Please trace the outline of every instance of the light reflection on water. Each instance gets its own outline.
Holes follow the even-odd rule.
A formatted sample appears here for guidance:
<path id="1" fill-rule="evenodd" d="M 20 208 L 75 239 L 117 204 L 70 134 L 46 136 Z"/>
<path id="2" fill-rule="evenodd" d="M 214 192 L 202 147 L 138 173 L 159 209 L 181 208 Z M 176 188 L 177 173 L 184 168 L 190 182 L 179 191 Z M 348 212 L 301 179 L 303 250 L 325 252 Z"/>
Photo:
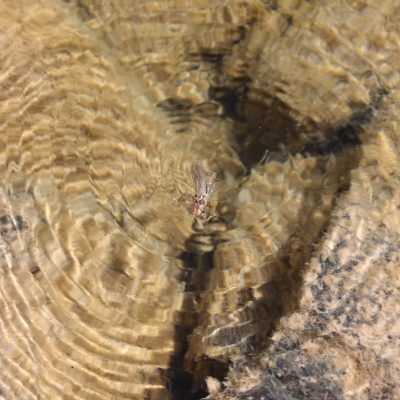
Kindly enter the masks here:
<path id="1" fill-rule="evenodd" d="M 62 390 L 68 398 L 168 398 L 172 389 L 176 398 L 197 398 L 206 394 L 205 377 L 224 378 L 230 361 L 260 352 L 280 318 L 295 309 L 301 285 L 300 273 L 327 222 L 339 192 L 349 187 L 349 173 L 359 160 L 357 127 L 371 118 L 371 102 L 378 104 L 383 92 L 378 82 L 371 82 L 372 100 L 346 71 L 327 73 L 326 64 L 337 66 L 343 58 L 360 67 L 364 64 L 328 30 L 318 30 L 317 23 L 329 25 L 337 18 L 327 10 L 317 14 L 307 2 L 280 9 L 275 2 L 237 1 L 212 2 L 138 1 L 129 6 L 121 2 L 78 1 L 39 10 L 29 5 L 25 12 L 28 20 L 16 37 L 7 30 L 9 64 L 15 66 L 13 74 L 4 77 L 3 97 L 14 101 L 4 106 L 5 122 L 1 158 L 4 165 L 0 200 L 2 329 L 6 343 L 3 351 L 5 392 L 18 393 L 17 398 L 57 398 Z M 199 160 L 218 174 L 212 221 L 199 225 L 177 198 L 192 191 L 190 165 Z M 21 10 L 8 10 L 13 27 L 21 17 Z M 315 31 L 304 21 L 314 18 Z"/>

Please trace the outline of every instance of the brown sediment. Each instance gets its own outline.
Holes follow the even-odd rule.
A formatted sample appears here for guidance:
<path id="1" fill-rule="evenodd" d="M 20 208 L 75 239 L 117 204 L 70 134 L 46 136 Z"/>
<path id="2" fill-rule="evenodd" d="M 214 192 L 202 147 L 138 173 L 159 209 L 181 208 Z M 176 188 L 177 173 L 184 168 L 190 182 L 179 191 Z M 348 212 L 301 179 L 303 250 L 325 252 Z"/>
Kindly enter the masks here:
<path id="1" fill-rule="evenodd" d="M 206 381 L 214 383 L 214 398 L 346 399 L 397 398 L 399 369 L 399 261 L 398 118 L 399 86 L 398 29 L 399 6 L 373 1 L 334 1 L 317 3 L 294 1 L 132 1 L 19 1 L 0 5 L 0 80 L 1 90 L 0 183 L 0 397 L 7 399 L 192 399 L 207 395 Z M 217 205 L 216 218 L 199 229 L 192 228 L 193 216 L 175 200 L 191 186 L 190 165 L 199 159 L 219 175 L 213 200 Z"/>

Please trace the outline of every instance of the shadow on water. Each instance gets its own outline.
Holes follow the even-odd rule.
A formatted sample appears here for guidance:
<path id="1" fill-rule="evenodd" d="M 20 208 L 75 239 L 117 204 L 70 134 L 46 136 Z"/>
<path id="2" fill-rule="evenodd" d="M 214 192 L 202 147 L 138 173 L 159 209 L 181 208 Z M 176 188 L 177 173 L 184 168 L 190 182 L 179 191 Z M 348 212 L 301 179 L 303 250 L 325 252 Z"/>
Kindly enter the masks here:
<path id="1" fill-rule="evenodd" d="M 175 335 L 175 341 L 177 348 L 173 359 L 171 363 L 171 368 L 168 372 L 171 392 L 176 400 L 197 400 L 206 397 L 208 393 L 205 389 L 205 385 L 194 388 L 193 381 L 193 376 L 185 370 L 185 356 L 189 346 L 189 338 L 198 324 L 199 318 L 198 312 L 195 308 L 195 303 L 206 289 L 207 277 L 212 266 L 212 251 L 206 251 L 196 244 L 197 237 L 205 237 L 204 232 L 198 231 L 193 234 L 186 242 L 187 251 L 182 253 L 180 257 L 183 263 L 183 268 L 181 272 L 181 280 L 185 285 L 185 299 L 183 308 L 177 317 Z M 228 365 L 214 360 L 210 360 L 207 371 L 207 376 L 212 376 L 222 380 L 226 375 L 228 370 Z"/>
<path id="2" fill-rule="evenodd" d="M 250 79 L 243 78 L 239 84 L 214 87 L 209 90 L 210 102 L 219 102 L 223 109 L 222 118 L 228 118 L 232 123 L 233 146 L 237 151 L 238 156 L 249 174 L 253 168 L 260 164 L 272 161 L 285 162 L 292 156 L 313 157 L 317 158 L 316 167 L 322 174 L 336 175 L 340 179 L 327 214 L 334 208 L 337 200 L 350 186 L 350 173 L 358 164 L 361 156 L 360 151 L 361 137 L 366 126 L 370 123 L 386 92 L 377 93 L 368 105 L 361 109 L 357 109 L 345 124 L 341 126 L 316 127 L 310 122 L 308 126 L 300 126 L 291 116 L 290 109 L 281 101 L 264 93 L 252 92 Z M 315 244 L 319 242 L 329 222 L 329 218 L 317 229 L 299 221 L 298 227 L 294 229 L 286 243 L 281 244 L 280 250 L 276 253 L 273 260 L 266 260 L 265 268 L 272 272 L 272 278 L 259 289 L 262 294 L 256 301 L 257 315 L 268 315 L 270 328 L 268 332 L 258 329 L 263 335 L 254 341 L 254 356 L 267 347 L 272 333 L 282 317 L 291 314 L 297 309 L 303 282 L 302 277 L 305 265 L 312 255 Z M 200 389 L 193 389 L 193 376 L 184 369 L 185 354 L 188 349 L 189 337 L 197 327 L 199 316 L 194 307 L 194 299 L 198 299 L 206 289 L 207 277 L 211 269 L 214 249 L 203 252 L 196 250 L 191 244 L 193 237 L 187 241 L 187 251 L 181 256 L 184 266 L 181 279 L 185 284 L 186 301 L 185 307 L 177 321 L 176 336 L 177 349 L 168 374 L 174 399 L 179 400 L 195 400 L 203 398 L 208 394 L 204 381 Z M 202 359 L 200 368 L 204 370 L 203 377 L 211 376 L 222 382 L 229 369 L 229 363 L 208 359 Z M 329 154 L 346 160 L 345 166 L 336 164 L 334 168 L 341 168 L 336 172 L 330 170 Z M 315 209 L 322 205 L 322 194 L 318 199 L 315 190 L 312 199 Z M 305 240 L 302 235 L 308 231 L 312 232 Z M 186 112 L 186 108 L 179 105 L 179 112 Z"/>

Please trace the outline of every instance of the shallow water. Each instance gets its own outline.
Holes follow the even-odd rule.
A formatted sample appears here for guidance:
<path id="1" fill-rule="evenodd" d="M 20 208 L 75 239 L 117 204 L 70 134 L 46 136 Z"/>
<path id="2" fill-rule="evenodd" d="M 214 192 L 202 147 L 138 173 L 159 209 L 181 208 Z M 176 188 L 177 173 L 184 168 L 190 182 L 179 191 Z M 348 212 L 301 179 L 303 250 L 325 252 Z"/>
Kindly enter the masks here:
<path id="1" fill-rule="evenodd" d="M 137 399 L 198 398 L 207 395 L 206 376 L 224 379 L 232 360 L 237 364 L 267 348 L 271 333 L 281 318 L 297 309 L 302 285 L 301 276 L 341 194 L 349 187 L 350 174 L 361 158 L 359 145 L 363 127 L 386 93 L 370 65 L 331 28 L 352 8 L 344 1 L 322 9 L 307 2 L 246 1 L 202 2 L 171 1 L 101 2 L 81 1 L 38 5 L 21 2 L 25 9 L 6 7 L 5 17 L 12 21 L 3 33 L 2 114 L 0 216 L 2 376 L 1 395 L 5 398 Z M 218 175 L 209 222 L 194 221 L 190 196 L 195 194 L 189 168 L 195 160 Z M 353 25 L 339 28 L 357 30 L 368 14 L 354 16 Z M 349 71 L 358 70 L 357 80 Z"/>

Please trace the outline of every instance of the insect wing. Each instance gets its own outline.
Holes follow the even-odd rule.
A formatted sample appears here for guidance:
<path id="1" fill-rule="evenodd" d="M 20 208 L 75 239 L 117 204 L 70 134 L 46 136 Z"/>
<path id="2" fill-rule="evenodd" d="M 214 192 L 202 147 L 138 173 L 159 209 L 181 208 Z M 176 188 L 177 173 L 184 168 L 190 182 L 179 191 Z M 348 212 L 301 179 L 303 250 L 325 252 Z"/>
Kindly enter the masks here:
<path id="1" fill-rule="evenodd" d="M 191 170 L 192 174 L 193 181 L 195 186 L 195 196 L 199 199 L 203 199 L 207 194 L 207 183 L 205 174 L 203 166 L 199 163 L 194 163 Z"/>
<path id="2" fill-rule="evenodd" d="M 212 173 L 207 174 L 206 183 L 206 187 L 207 199 L 210 197 L 213 192 L 215 188 L 215 186 L 216 174 L 212 172 Z"/>

